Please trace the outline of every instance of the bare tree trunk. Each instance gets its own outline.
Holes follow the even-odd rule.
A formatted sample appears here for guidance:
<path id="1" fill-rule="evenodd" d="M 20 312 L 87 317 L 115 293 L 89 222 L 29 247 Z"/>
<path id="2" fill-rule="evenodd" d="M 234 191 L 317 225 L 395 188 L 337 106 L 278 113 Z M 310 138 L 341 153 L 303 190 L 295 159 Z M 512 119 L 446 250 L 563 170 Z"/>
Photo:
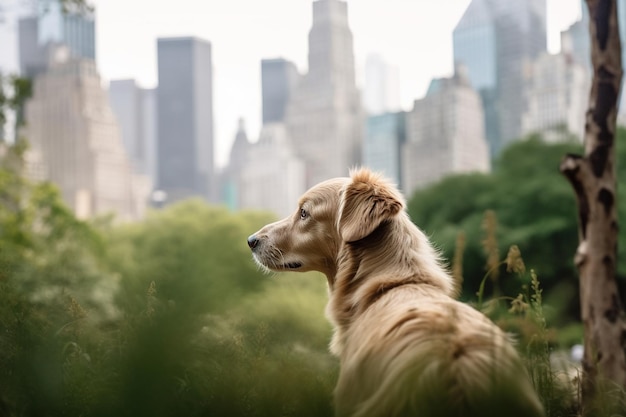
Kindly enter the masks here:
<path id="1" fill-rule="evenodd" d="M 585 335 L 584 348 L 582 390 L 582 410 L 584 415 L 592 415 L 604 406 L 617 407 L 626 388 L 626 328 L 616 281 L 616 265 L 618 228 L 616 202 L 615 149 L 617 105 L 622 77 L 621 48 L 618 26 L 616 0 L 586 0 L 590 18 L 591 52 L 592 64 L 594 72 L 585 127 L 584 156 L 566 155 L 561 164 L 560 170 L 572 184 L 577 197 L 579 218 L 579 245 L 574 259 L 580 273 L 580 302 Z M 606 395 L 609 391 L 613 394 L 622 392 L 616 396 Z"/>

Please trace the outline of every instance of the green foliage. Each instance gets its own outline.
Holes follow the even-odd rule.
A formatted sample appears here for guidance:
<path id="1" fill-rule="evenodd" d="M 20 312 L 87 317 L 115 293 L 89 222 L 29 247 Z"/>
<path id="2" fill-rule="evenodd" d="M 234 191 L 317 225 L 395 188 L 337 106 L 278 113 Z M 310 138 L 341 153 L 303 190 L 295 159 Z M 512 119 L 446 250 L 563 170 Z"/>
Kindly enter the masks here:
<path id="1" fill-rule="evenodd" d="M 225 208 L 209 206 L 199 200 L 190 200 L 171 207 L 167 210 L 151 212 L 144 222 L 117 228 L 111 231 L 109 244 L 114 260 L 112 266 L 120 276 L 125 277 L 121 282 L 120 302 L 125 309 L 132 310 L 144 290 L 154 281 L 162 297 L 182 309 L 188 309 L 196 314 L 220 311 L 242 295 L 260 289 L 263 280 L 259 279 L 256 266 L 250 259 L 250 252 L 245 239 L 250 231 L 269 221 L 269 217 L 250 214 L 236 215 L 228 212 Z"/>
<path id="2" fill-rule="evenodd" d="M 463 259 L 465 287 L 464 299 L 471 298 L 474 292 L 466 289 L 478 288 L 485 272 L 484 253 L 482 244 L 484 231 L 481 227 L 485 211 L 492 211 L 497 218 L 498 227 L 496 233 L 500 253 L 512 245 L 517 245 L 525 255 L 525 259 L 540 275 L 549 296 L 553 288 L 567 286 L 577 289 L 576 272 L 573 259 L 578 240 L 576 204 L 573 191 L 558 169 L 560 161 L 566 153 L 580 151 L 580 145 L 573 143 L 547 144 L 532 136 L 526 140 L 515 143 L 504 151 L 496 163 L 492 174 L 476 174 L 451 176 L 430 187 L 415 193 L 409 201 L 409 213 L 414 222 L 422 228 L 444 252 L 447 259 L 452 259 L 456 235 L 462 231 L 468 236 Z M 561 303 L 561 307 L 572 317 L 577 317 L 578 299 L 573 296 L 569 303 Z M 520 283 L 512 280 L 503 282 L 497 288 L 507 294 L 513 294 Z"/>
<path id="3" fill-rule="evenodd" d="M 56 189 L 48 183 L 32 184 L 22 176 L 23 155 L 27 148 L 23 141 L 12 146 L 0 145 L 0 384 L 3 388 L 0 398 L 0 410 L 7 409 L 5 414 L 12 415 L 21 409 L 20 414 L 43 414 L 54 402 L 61 401 L 62 397 L 55 394 L 62 392 L 64 344 L 71 342 L 76 324 L 85 321 L 96 323 L 110 318 L 112 314 L 112 298 L 115 286 L 111 276 L 103 271 L 99 253 L 102 249 L 102 241 L 88 225 L 77 220 L 63 204 Z M 86 309 L 91 311 L 88 319 L 85 313 Z"/>
<path id="4" fill-rule="evenodd" d="M 304 296 L 319 301 L 325 300 L 324 288 L 307 282 L 302 286 L 272 281 L 263 290 L 242 298 L 221 314 L 196 314 L 161 298 L 157 285 L 152 285 L 144 291 L 143 310 L 126 316 L 116 327 L 104 332 L 104 351 L 93 350 L 89 356 L 100 358 L 97 368 L 76 356 L 72 364 L 72 385 L 75 389 L 76 415 L 164 416 L 195 415 L 266 416 L 317 416 L 332 415 L 330 394 L 336 377 L 334 360 L 328 357 L 325 344 L 315 346 L 309 342 L 321 336 L 300 317 L 291 318 L 293 327 L 280 325 L 281 318 L 294 300 L 282 298 L 284 290 L 301 291 Z M 272 305 L 273 311 L 257 304 L 259 300 Z M 298 330 L 289 337 L 286 333 L 294 328 Z M 263 310 L 263 316 L 254 314 Z M 328 334 L 326 326 L 322 333 Z M 309 276 L 304 279 L 320 278 Z"/>
<path id="5" fill-rule="evenodd" d="M 245 237 L 271 219 L 267 214 L 249 212 L 236 214 L 194 200 L 151 213 L 143 223 L 114 225 L 101 218 L 97 226 L 78 221 L 63 204 L 55 188 L 49 184 L 32 184 L 22 176 L 26 146 L 22 141 L 13 147 L 3 146 L 0 162 L 0 383 L 0 415 L 165 416 L 194 415 L 263 416 L 332 416 L 332 390 L 336 376 L 336 361 L 326 352 L 330 329 L 322 313 L 326 301 L 325 280 L 315 273 L 277 278 L 262 275 L 252 261 Z"/>
<path id="6" fill-rule="evenodd" d="M 518 246 L 511 246 L 506 257 L 500 264 L 507 267 L 504 279 L 513 279 L 521 284 L 521 290 L 515 298 L 504 296 L 490 299 L 483 305 L 476 306 L 494 320 L 500 327 L 517 336 L 518 346 L 526 365 L 529 376 L 545 408 L 547 416 L 578 416 L 578 401 L 580 364 L 573 362 L 569 357 L 566 350 L 558 350 L 561 342 L 556 334 L 549 328 L 543 301 L 543 289 L 535 270 L 527 271 Z M 479 301 L 482 294 L 478 293 Z"/>
<path id="7" fill-rule="evenodd" d="M 7 76 L 0 73 L 0 131 L 4 128 L 7 121 L 7 112 L 20 110 L 24 103 L 32 94 L 32 85 L 31 80 L 14 75 Z"/>

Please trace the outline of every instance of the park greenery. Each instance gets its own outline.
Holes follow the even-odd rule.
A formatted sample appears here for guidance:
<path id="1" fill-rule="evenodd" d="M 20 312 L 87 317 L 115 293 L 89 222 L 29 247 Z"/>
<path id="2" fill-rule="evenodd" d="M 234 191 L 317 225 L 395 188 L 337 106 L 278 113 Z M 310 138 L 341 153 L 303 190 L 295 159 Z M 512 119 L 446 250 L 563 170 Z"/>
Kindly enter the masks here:
<path id="1" fill-rule="evenodd" d="M 337 373 L 337 361 L 327 353 L 331 330 L 323 314 L 326 297 L 325 279 L 318 274 L 263 274 L 252 261 L 245 237 L 273 218 L 271 214 L 255 211 L 233 212 L 195 199 L 150 212 L 141 223 L 119 224 L 112 216 L 82 222 L 73 216 L 52 184 L 30 182 L 24 174 L 25 141 L 3 146 L 0 169 L 0 415 L 165 416 L 327 416 L 332 415 L 332 391 Z M 567 152 L 579 150 L 579 143 L 547 144 L 533 136 L 510 146 L 495 163 L 493 174 L 454 175 L 410 197 L 408 212 L 442 250 L 462 288 L 462 298 L 491 315 L 498 324 L 518 335 L 520 348 L 550 416 L 570 416 L 575 412 L 576 396 L 564 375 L 575 368 L 555 366 L 551 357 L 583 339 L 577 315 L 577 277 L 572 261 L 577 242 L 575 203 L 569 185 L 558 173 L 558 161 Z M 620 182 L 626 181 L 626 169 L 619 168 Z M 626 275 L 622 265 L 620 280 Z"/>
<path id="2" fill-rule="evenodd" d="M 559 164 L 566 153 L 580 153 L 582 147 L 578 140 L 548 145 L 537 136 L 531 136 L 508 147 L 495 162 L 492 174 L 452 175 L 432 186 L 414 193 L 409 203 L 409 213 L 413 221 L 424 230 L 452 262 L 459 241 L 463 243 L 462 267 L 464 284 L 463 298 L 471 300 L 488 269 L 492 268 L 486 289 L 490 294 L 502 292 L 512 294 L 521 284 L 515 280 L 497 279 L 504 271 L 505 266 L 495 267 L 498 257 L 495 253 L 504 253 L 512 245 L 518 245 L 526 263 L 536 271 L 545 290 L 544 298 L 553 314 L 553 324 L 564 325 L 577 321 L 579 317 L 578 278 L 574 257 L 578 242 L 577 213 L 574 193 L 570 185 L 559 172 Z M 618 209 L 620 224 L 626 223 L 626 166 L 618 161 L 626 161 L 626 130 L 618 127 L 617 146 Z M 626 288 L 626 264 L 620 263 L 617 272 L 623 295 Z M 619 234 L 618 259 L 626 257 L 626 235 Z M 499 243 L 491 248 L 485 247 L 490 234 L 494 235 L 492 240 Z M 496 260 L 489 263 L 484 260 L 490 256 Z"/>
<path id="3" fill-rule="evenodd" d="M 230 416 L 281 415 L 316 416 L 331 415 L 331 394 L 336 372 L 336 362 L 328 356 L 326 347 L 330 330 L 322 314 L 326 298 L 324 282 L 309 275 L 265 276 L 250 258 L 245 237 L 272 218 L 267 213 L 235 213 L 194 200 L 151 213 L 142 223 L 117 225 L 105 217 L 90 223 L 77 220 L 66 208 L 52 184 L 32 184 L 22 176 L 24 145 L 4 148 L 0 174 L 0 415 L 17 416 L 47 415 L 122 416 L 226 415 Z"/>

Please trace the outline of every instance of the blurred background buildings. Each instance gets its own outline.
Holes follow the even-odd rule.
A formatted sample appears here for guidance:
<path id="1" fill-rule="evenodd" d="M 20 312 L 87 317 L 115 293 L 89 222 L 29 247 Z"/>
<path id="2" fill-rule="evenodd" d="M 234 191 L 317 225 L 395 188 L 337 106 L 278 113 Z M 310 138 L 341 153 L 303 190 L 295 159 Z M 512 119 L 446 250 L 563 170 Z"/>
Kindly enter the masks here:
<path id="1" fill-rule="evenodd" d="M 95 49 L 96 14 L 65 14 L 51 1 L 47 10 L 34 10 L 18 21 L 19 72 L 34 79 L 34 96 L 16 116 L 29 122 L 20 133 L 32 143 L 29 161 L 33 178 L 52 180 L 59 186 L 68 205 L 83 218 L 114 211 L 123 220 L 140 219 L 147 206 L 161 206 L 194 196 L 235 209 L 262 208 L 282 216 L 294 211 L 297 197 L 310 186 L 327 178 L 347 175 L 350 168 L 363 164 L 388 175 L 407 195 L 452 173 L 489 172 L 492 160 L 511 142 L 539 132 L 548 141 L 560 141 L 582 136 L 590 79 L 588 16 L 582 0 L 582 18 L 561 34 L 561 52 L 554 54 L 547 53 L 546 0 L 472 0 L 452 32 L 454 73 L 432 80 L 424 97 L 414 100 L 412 109 L 401 109 L 397 68 L 376 53 L 367 57 L 361 91 L 356 74 L 353 36 L 349 23 L 349 2 L 342 0 L 314 0 L 308 42 L 308 70 L 301 74 L 294 63 L 282 57 L 266 57 L 259 62 L 262 124 L 260 132 L 246 132 L 245 121 L 240 119 L 226 166 L 216 166 L 214 135 L 213 43 L 193 36 L 157 38 L 158 87 L 144 90 L 132 79 L 111 80 L 107 87 L 99 77 Z M 626 0 L 618 0 L 621 30 L 626 32 Z"/>
<path id="2" fill-rule="evenodd" d="M 208 41 L 195 38 L 159 38 L 157 42 L 158 64 L 157 115 L 157 165 L 156 188 L 166 193 L 169 202 L 173 202 L 195 196 L 201 197 L 213 202 L 217 201 L 217 194 L 214 162 L 213 125 L 213 99 L 211 45 Z"/>

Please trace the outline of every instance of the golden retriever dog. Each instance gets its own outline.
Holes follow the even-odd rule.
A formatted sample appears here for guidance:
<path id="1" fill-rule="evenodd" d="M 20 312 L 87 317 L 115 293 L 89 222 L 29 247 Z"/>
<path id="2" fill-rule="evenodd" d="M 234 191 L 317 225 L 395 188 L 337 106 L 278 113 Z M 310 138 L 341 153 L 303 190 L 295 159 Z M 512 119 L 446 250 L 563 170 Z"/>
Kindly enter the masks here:
<path id="1" fill-rule="evenodd" d="M 329 292 L 327 315 L 335 327 L 330 349 L 340 359 L 340 372 L 334 395 L 336 416 L 366 417 L 423 416 L 459 417 L 480 416 L 543 416 L 544 412 L 520 358 L 506 334 L 481 313 L 469 306 L 456 300 L 453 280 L 442 263 L 439 255 L 422 231 L 412 223 L 404 209 L 405 203 L 399 191 L 381 176 L 366 169 L 352 171 L 350 178 L 331 179 L 314 186 L 301 197 L 297 210 L 292 216 L 266 226 L 247 239 L 257 264 L 271 271 L 320 271 L 327 276 Z"/>

